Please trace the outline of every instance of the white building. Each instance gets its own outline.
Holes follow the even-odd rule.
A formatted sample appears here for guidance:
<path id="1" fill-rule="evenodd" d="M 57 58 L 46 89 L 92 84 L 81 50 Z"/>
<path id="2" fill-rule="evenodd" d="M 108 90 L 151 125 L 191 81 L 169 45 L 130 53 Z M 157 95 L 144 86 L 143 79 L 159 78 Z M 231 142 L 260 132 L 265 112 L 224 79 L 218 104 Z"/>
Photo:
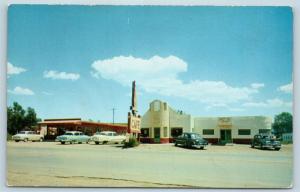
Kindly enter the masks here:
<path id="1" fill-rule="evenodd" d="M 193 121 L 192 120 L 191 115 L 184 114 L 182 111 L 176 111 L 169 106 L 164 102 L 158 100 L 154 100 L 150 105 L 149 110 L 143 115 L 141 125 L 141 141 L 151 143 L 167 143 L 172 142 L 174 138 L 180 135 L 184 132 L 190 132 L 192 126 Z"/>
<path id="2" fill-rule="evenodd" d="M 255 134 L 262 133 L 266 133 L 271 131 L 272 117 L 258 116 L 223 117 L 191 117 L 191 115 L 183 113 L 182 111 L 177 111 L 173 109 L 165 102 L 155 100 L 150 103 L 150 109 L 142 116 L 141 131 L 141 141 L 149 143 L 164 143 L 173 142 L 174 138 L 180 135 L 184 132 L 195 132 L 201 135 L 211 143 L 225 142 L 242 143 L 249 143 Z"/>

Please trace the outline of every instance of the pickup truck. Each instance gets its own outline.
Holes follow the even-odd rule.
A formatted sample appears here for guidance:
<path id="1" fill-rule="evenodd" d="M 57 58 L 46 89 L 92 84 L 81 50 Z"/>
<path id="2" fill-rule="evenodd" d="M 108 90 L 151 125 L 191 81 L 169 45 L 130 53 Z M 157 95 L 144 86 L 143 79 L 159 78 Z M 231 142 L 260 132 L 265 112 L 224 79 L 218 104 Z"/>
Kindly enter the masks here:
<path id="1" fill-rule="evenodd" d="M 112 131 L 104 131 L 102 132 L 97 132 L 91 137 L 91 141 L 94 141 L 96 145 L 97 144 L 120 144 L 126 141 L 126 136 L 121 135 L 117 135 L 117 133 Z"/>

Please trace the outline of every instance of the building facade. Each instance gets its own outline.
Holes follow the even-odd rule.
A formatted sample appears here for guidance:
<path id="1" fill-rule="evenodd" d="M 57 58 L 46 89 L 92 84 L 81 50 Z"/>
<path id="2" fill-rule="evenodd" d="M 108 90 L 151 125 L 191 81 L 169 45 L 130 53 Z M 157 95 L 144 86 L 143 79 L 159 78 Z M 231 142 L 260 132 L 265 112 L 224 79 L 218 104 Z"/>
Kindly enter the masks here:
<path id="1" fill-rule="evenodd" d="M 46 119 L 43 121 L 38 123 L 38 128 L 39 132 L 45 136 L 45 139 L 49 140 L 53 140 L 54 139 L 58 136 L 63 134 L 67 131 L 80 131 L 87 135 L 92 136 L 95 132 L 100 131 L 114 131 L 118 133 L 119 134 L 126 134 L 127 130 L 127 125 L 112 124 L 108 123 L 104 123 L 85 121 L 81 120 L 81 118 L 72 118 L 70 119 Z"/>
<path id="2" fill-rule="evenodd" d="M 192 120 L 191 115 L 184 114 L 182 111 L 176 111 L 169 106 L 168 106 L 166 102 L 158 101 L 160 100 L 156 100 L 151 102 L 149 106 L 149 110 L 143 115 L 141 123 L 141 130 L 140 141 L 147 143 L 166 143 L 173 142 L 173 139 L 180 135 L 184 132 L 189 132 L 192 126 Z"/>
<path id="3" fill-rule="evenodd" d="M 175 138 L 182 134 L 184 132 L 194 132 L 199 133 L 202 137 L 206 139 L 211 143 L 250 143 L 255 134 L 264 133 L 271 133 L 272 118 L 264 116 L 249 116 L 227 117 L 193 117 L 180 111 L 173 110 L 166 102 L 156 100 L 150 103 L 149 108 L 142 118 L 141 127 L 141 142 L 150 143 L 164 143 L 173 142 Z"/>

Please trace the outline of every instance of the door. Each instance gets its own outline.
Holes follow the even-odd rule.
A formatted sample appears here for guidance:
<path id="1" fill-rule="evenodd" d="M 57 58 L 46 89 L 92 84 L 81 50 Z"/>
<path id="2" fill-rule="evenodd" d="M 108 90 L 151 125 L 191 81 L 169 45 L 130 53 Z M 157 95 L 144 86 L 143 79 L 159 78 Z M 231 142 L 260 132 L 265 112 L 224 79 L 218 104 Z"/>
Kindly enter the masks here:
<path id="1" fill-rule="evenodd" d="M 154 128 L 154 143 L 160 143 L 160 128 Z"/>
<path id="2" fill-rule="evenodd" d="M 231 131 L 232 130 L 220 130 L 220 137 L 221 143 L 231 143 L 232 142 Z"/>

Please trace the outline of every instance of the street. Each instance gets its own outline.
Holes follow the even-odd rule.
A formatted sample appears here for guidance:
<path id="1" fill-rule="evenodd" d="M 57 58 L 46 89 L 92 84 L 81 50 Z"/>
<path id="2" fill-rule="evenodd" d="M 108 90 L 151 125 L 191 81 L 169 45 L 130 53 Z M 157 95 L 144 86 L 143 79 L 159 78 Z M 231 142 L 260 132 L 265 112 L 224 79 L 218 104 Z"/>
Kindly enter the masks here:
<path id="1" fill-rule="evenodd" d="M 291 187 L 292 183 L 293 165 L 293 152 L 292 145 L 283 145 L 281 151 L 253 149 L 248 145 L 218 146 L 208 146 L 205 150 L 189 149 L 174 146 L 173 144 L 142 144 L 136 148 L 123 149 L 120 145 L 103 145 L 85 144 L 63 145 L 53 142 L 21 142 L 17 143 L 13 142 L 7 142 L 7 183 L 11 186 L 69 186 L 92 187 L 182 187 L 187 188 L 191 187 L 208 188 L 220 187 L 225 188 L 284 188 Z"/>

